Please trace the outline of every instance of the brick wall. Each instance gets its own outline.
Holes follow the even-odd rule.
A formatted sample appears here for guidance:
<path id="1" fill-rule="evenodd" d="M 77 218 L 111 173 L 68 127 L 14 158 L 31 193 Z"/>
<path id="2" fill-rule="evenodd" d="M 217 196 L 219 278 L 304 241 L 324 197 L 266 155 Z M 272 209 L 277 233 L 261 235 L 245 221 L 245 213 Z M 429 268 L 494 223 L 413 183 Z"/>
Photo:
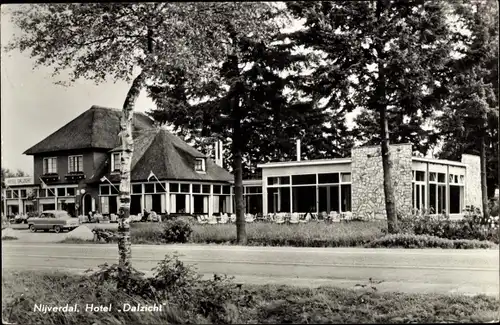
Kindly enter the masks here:
<path id="1" fill-rule="evenodd" d="M 369 147 L 361 147 L 352 149 L 352 210 L 355 216 L 370 216 L 381 219 L 386 218 L 384 193 L 383 184 L 383 172 L 380 146 L 373 146 Z M 411 144 L 390 145 L 390 157 L 392 165 L 392 176 L 397 210 L 403 213 L 410 213 L 412 206 L 412 148 Z"/>

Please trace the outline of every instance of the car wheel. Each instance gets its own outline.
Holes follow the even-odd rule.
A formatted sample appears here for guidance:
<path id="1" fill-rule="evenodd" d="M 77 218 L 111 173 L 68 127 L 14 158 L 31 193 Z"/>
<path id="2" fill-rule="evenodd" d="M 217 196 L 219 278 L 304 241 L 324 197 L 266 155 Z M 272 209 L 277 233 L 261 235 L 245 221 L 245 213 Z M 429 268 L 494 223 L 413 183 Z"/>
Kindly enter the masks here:
<path id="1" fill-rule="evenodd" d="M 54 226 L 54 232 L 56 233 L 60 233 L 62 229 L 61 228 L 60 226 Z"/>
<path id="2" fill-rule="evenodd" d="M 34 225 L 30 225 L 29 228 L 31 232 L 36 232 L 36 229 Z"/>

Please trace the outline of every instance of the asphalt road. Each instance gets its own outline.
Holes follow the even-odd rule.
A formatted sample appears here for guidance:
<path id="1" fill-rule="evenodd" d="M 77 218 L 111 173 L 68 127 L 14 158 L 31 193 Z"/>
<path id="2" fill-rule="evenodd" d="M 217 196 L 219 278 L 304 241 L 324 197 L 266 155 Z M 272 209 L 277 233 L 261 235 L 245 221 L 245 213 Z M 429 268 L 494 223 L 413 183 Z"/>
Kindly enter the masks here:
<path id="1" fill-rule="evenodd" d="M 378 291 L 392 291 L 426 293 L 450 293 L 499 295 L 499 252 L 495 250 L 442 250 L 436 249 L 414 250 L 392 249 L 335 248 L 251 247 L 204 245 L 134 245 L 132 253 L 134 267 L 149 274 L 151 269 L 167 254 L 180 253 L 180 259 L 189 264 L 195 264 L 201 274 L 208 277 L 215 273 L 233 275 L 237 282 L 258 284 L 271 283 L 313 287 L 327 285 L 354 289 L 356 284 L 367 284 L 370 278 L 383 282 L 377 285 Z M 117 244 L 92 244 L 82 245 L 74 244 L 28 243 L 2 242 L 2 270 L 12 269 L 23 270 L 57 270 L 81 273 L 106 262 L 114 264 L 117 260 Z"/>

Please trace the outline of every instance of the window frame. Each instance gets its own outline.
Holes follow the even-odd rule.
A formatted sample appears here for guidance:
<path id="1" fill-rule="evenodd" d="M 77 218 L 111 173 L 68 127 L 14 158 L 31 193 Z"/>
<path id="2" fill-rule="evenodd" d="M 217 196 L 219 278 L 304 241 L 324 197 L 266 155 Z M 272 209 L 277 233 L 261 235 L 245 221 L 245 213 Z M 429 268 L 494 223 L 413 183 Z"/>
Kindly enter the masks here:
<path id="1" fill-rule="evenodd" d="M 205 158 L 196 158 L 195 161 L 195 166 L 194 168 L 196 172 L 201 173 L 205 173 L 206 171 L 206 165 Z M 199 164 L 197 163 L 200 163 L 201 162 L 200 166 Z M 200 167 L 202 168 L 200 170 L 199 166 Z"/>
<path id="2" fill-rule="evenodd" d="M 83 165 L 83 155 L 70 155 L 72 156 L 68 156 L 68 173 L 83 173 L 84 170 Z M 82 167 L 75 170 L 71 170 L 71 163 L 72 159 L 76 159 L 73 163 L 73 168 L 75 168 L 75 162 L 78 167 Z M 81 158 L 81 166 L 79 163 L 79 158 Z"/>
<path id="3" fill-rule="evenodd" d="M 122 153 L 120 152 L 112 152 L 111 155 L 111 166 L 110 166 L 112 174 L 113 173 L 120 172 L 121 166 L 121 161 Z M 115 168 L 116 162 L 115 155 L 118 155 L 119 168 L 117 169 Z"/>
<path id="4" fill-rule="evenodd" d="M 43 170 L 43 175 L 56 174 L 57 174 L 57 157 L 44 157 L 43 160 L 42 164 L 43 164 L 42 168 Z M 53 172 L 49 171 L 49 166 L 48 161 L 53 159 L 54 161 L 53 167 L 54 171 Z M 46 163 L 47 160 L 47 165 Z"/>

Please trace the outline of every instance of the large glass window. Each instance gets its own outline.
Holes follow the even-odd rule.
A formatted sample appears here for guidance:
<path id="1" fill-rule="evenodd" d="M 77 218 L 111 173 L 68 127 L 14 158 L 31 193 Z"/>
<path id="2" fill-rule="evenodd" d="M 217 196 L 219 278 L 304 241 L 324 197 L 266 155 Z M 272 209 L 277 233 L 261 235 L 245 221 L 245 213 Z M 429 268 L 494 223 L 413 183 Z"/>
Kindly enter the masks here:
<path id="1" fill-rule="evenodd" d="M 349 184 L 347 185 L 341 185 L 341 208 L 342 212 L 349 212 L 352 210 L 351 207 L 351 185 Z"/>
<path id="2" fill-rule="evenodd" d="M 50 174 L 57 173 L 57 158 L 53 157 L 54 158 L 44 158 L 43 161 L 43 173 L 46 174 Z"/>
<path id="3" fill-rule="evenodd" d="M 180 192 L 185 193 L 189 193 L 190 189 L 188 188 L 190 188 L 190 184 L 180 184 Z"/>
<path id="4" fill-rule="evenodd" d="M 290 209 L 290 187 L 282 187 L 278 189 L 279 191 L 279 212 L 291 212 Z"/>
<path id="5" fill-rule="evenodd" d="M 271 213 L 275 213 L 279 212 L 278 199 L 278 188 L 268 188 L 268 194 L 267 192 L 268 200 L 268 212 Z"/>
<path id="6" fill-rule="evenodd" d="M 463 186 L 451 185 L 450 188 L 450 214 L 456 214 L 460 213 L 463 209 L 463 195 L 464 189 L 463 191 Z"/>
<path id="7" fill-rule="evenodd" d="M 310 211 L 312 212 L 316 212 L 316 186 L 298 186 L 292 188 L 293 202 L 293 212 L 305 213 Z"/>
<path id="8" fill-rule="evenodd" d="M 103 195 L 109 195 L 110 193 L 110 187 L 107 185 L 103 185 L 105 186 L 100 186 L 100 191 L 101 189 L 100 194 Z"/>
<path id="9" fill-rule="evenodd" d="M 68 158 L 68 162 L 69 166 L 68 167 L 69 173 L 82 172 L 83 172 L 83 156 L 81 155 L 77 156 L 69 156 Z"/>
<path id="10" fill-rule="evenodd" d="M 320 186 L 318 190 L 319 190 L 319 212 L 324 212 L 328 213 L 332 211 L 340 212 L 340 205 L 339 186 L 337 185 L 335 186 Z"/>

